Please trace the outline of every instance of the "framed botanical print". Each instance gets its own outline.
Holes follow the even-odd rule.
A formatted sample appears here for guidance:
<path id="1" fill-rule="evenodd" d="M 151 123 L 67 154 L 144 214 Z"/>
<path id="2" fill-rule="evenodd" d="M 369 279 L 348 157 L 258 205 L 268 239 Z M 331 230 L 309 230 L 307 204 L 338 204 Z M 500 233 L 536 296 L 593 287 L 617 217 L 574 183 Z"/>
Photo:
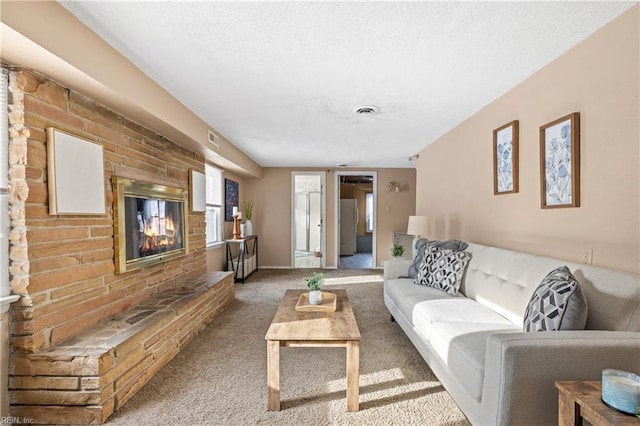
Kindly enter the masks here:
<path id="1" fill-rule="evenodd" d="M 551 122 L 540 127 L 540 152 L 541 208 L 579 207 L 580 203 L 580 117 L 578 112 L 574 112 Z"/>
<path id="2" fill-rule="evenodd" d="M 519 122 L 515 120 L 498 128 L 493 131 L 493 164 L 494 186 L 494 195 L 513 193 L 518 193 L 518 166 L 519 154 L 518 150 L 519 132 Z"/>

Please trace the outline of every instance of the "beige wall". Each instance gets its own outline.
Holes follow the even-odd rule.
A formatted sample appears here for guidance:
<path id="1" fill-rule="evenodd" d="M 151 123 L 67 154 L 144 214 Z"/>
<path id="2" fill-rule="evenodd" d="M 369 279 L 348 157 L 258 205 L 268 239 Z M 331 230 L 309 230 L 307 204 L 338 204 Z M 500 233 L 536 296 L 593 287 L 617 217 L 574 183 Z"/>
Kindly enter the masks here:
<path id="1" fill-rule="evenodd" d="M 417 164 L 417 212 L 430 217 L 434 238 L 457 238 L 580 262 L 582 248 L 593 248 L 593 265 L 640 273 L 639 148 L 639 5 L 626 13 L 498 99 L 420 152 Z M 540 203 L 539 127 L 574 111 L 581 115 L 581 208 L 542 209 Z M 492 130 L 512 120 L 520 120 L 520 191 L 516 194 L 493 196 Z"/>
<path id="2" fill-rule="evenodd" d="M 259 259 L 260 267 L 290 267 L 291 263 L 291 172 L 296 171 L 307 171 L 311 169 L 285 168 L 264 168 L 262 179 L 245 179 L 244 199 L 254 201 L 254 217 L 252 221 L 255 233 L 260 236 Z M 378 232 L 376 265 L 380 265 L 383 260 L 390 258 L 391 237 L 392 231 L 405 231 L 409 215 L 415 212 L 415 169 L 378 169 L 378 215 L 377 220 Z M 336 268 L 334 259 L 335 255 L 335 171 L 317 170 L 326 172 L 326 201 L 327 219 L 326 228 L 327 238 L 326 242 L 327 268 Z M 390 179 L 405 182 L 401 192 L 386 192 L 386 186 Z"/>
<path id="3" fill-rule="evenodd" d="M 378 169 L 377 229 L 377 258 L 375 263 L 378 267 L 382 266 L 382 262 L 391 258 L 392 236 L 392 232 L 407 232 L 408 216 L 416 214 L 416 200 L 417 190 L 415 169 Z M 387 191 L 387 184 L 391 181 L 401 182 L 401 189 L 399 192 L 391 191 Z"/>

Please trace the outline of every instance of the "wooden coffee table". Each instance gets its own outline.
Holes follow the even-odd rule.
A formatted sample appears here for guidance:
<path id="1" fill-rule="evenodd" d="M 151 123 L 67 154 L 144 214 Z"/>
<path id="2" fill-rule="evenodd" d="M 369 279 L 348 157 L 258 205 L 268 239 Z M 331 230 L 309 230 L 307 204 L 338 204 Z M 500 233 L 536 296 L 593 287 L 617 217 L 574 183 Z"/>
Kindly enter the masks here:
<path id="1" fill-rule="evenodd" d="M 306 290 L 287 290 L 266 334 L 267 346 L 267 374 L 268 396 L 268 411 L 280 411 L 279 352 L 280 347 L 346 347 L 346 366 L 347 386 L 346 395 L 347 411 L 353 412 L 359 410 L 359 352 L 360 334 L 346 290 L 333 290 L 329 292 L 337 294 L 337 307 L 335 312 L 299 312 L 294 309 L 300 296 Z"/>

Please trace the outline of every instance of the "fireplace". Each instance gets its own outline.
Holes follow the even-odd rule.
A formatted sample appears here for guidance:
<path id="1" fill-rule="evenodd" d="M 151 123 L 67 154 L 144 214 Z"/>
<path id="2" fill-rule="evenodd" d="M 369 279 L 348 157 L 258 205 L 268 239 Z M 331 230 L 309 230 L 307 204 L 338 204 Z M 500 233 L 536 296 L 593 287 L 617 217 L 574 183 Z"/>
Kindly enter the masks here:
<path id="1" fill-rule="evenodd" d="M 182 189 L 117 177 L 112 177 L 114 191 L 115 261 L 116 273 L 122 273 L 185 255 L 188 251 L 187 208 L 187 191 Z"/>

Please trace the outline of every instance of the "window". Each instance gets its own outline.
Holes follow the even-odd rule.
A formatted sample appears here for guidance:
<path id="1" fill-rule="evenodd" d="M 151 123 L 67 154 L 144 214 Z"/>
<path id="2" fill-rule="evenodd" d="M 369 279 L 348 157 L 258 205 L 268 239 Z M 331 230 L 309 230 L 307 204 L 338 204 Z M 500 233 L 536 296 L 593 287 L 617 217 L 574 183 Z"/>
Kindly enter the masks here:
<path id="1" fill-rule="evenodd" d="M 373 193 L 366 193 L 365 208 L 365 214 L 366 232 L 373 232 L 373 228 L 374 224 L 373 219 Z"/>
<path id="2" fill-rule="evenodd" d="M 223 202 L 222 187 L 222 171 L 207 164 L 205 165 L 206 185 L 206 215 L 205 219 L 206 223 L 206 241 L 207 247 L 223 241 L 222 225 L 222 206 Z"/>

